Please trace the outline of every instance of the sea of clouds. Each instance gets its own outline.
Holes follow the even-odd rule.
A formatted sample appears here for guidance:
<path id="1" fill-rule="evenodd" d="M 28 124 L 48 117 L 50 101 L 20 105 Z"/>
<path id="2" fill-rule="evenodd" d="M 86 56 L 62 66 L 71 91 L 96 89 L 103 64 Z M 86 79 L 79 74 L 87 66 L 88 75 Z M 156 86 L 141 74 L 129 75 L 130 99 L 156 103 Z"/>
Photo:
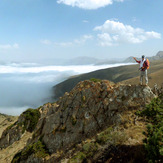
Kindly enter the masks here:
<path id="1" fill-rule="evenodd" d="M 12 115 L 19 115 L 24 111 L 29 108 L 36 108 L 45 103 L 54 101 L 50 98 L 53 96 L 52 87 L 61 82 L 74 75 L 85 73 L 97 70 L 111 67 L 115 67 L 123 65 L 128 65 L 125 63 L 120 64 L 100 65 L 97 66 L 93 65 L 89 65 L 61 66 L 55 66 L 45 65 L 47 66 L 37 64 L 35 63 L 12 63 L 8 64 L 0 65 L 0 113 L 2 113 Z"/>

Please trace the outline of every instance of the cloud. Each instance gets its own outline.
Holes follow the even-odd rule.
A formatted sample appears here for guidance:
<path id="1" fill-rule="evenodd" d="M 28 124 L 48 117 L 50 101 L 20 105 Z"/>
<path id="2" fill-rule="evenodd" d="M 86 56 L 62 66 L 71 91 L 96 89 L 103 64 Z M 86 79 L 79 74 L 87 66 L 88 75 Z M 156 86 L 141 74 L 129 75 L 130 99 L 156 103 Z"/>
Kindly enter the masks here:
<path id="1" fill-rule="evenodd" d="M 47 45 L 51 44 L 52 42 L 50 40 L 44 39 L 46 40 L 40 40 L 41 43 Z"/>
<path id="2" fill-rule="evenodd" d="M 113 46 L 112 40 L 113 41 L 111 37 L 108 33 L 102 33 L 104 34 L 99 34 L 97 35 L 99 39 L 100 41 L 101 39 L 100 44 L 102 46 Z"/>
<path id="3" fill-rule="evenodd" d="M 52 89 L 53 86 L 67 79 L 71 76 L 72 76 L 89 72 L 110 67 L 116 67 L 122 65 L 128 65 L 126 64 L 121 64 L 99 65 L 93 66 L 95 65 L 80 65 L 72 66 L 74 65 L 64 66 L 42 66 L 40 65 L 33 67 L 33 64 L 31 66 L 25 67 L 26 63 L 20 63 L 22 64 L 17 63 L 15 66 L 15 64 L 11 64 L 5 65 L 4 66 L 0 65 L 0 91 L 1 89 L 0 98 L 0 113 L 10 114 L 14 115 L 18 115 L 23 111 L 30 107 L 31 108 L 36 108 L 45 103 L 50 102 L 54 102 L 54 99 L 51 99 L 52 96 L 54 96 Z"/>
<path id="4" fill-rule="evenodd" d="M 127 43 L 133 43 L 131 44 L 141 43 L 147 40 L 152 39 L 159 39 L 161 38 L 161 34 L 153 31 L 144 31 L 144 29 L 139 28 L 135 28 L 129 25 L 126 25 L 118 21 L 111 20 L 107 20 L 103 25 L 95 27 L 94 30 L 95 31 L 99 31 L 102 33 L 98 34 L 97 35 L 97 36 L 99 40 L 99 44 L 102 46 L 110 46 Z"/>
<path id="5" fill-rule="evenodd" d="M 64 47 L 69 47 L 75 45 L 83 44 L 87 41 L 93 38 L 93 36 L 91 35 L 83 35 L 82 37 L 78 39 L 74 39 L 73 41 L 67 42 L 53 42 L 49 40 L 41 40 L 40 42 L 43 44 L 50 45 L 50 44 L 55 46 Z"/>
<path id="6" fill-rule="evenodd" d="M 0 49 L 4 50 L 13 49 L 18 49 L 19 48 L 19 44 L 16 43 L 12 45 L 10 44 L 2 44 L 0 45 Z"/>
<path id="7" fill-rule="evenodd" d="M 88 20 L 84 20 L 81 22 L 85 23 L 89 23 L 89 21 Z"/>
<path id="8" fill-rule="evenodd" d="M 78 7 L 84 9 L 96 9 L 101 7 L 105 7 L 105 6 L 113 4 L 114 1 L 118 2 L 122 2 L 125 0 L 57 0 L 57 3 L 62 4 L 60 3 L 74 7 Z"/>
<path id="9" fill-rule="evenodd" d="M 80 39 L 76 39 L 75 38 L 74 43 L 80 44 L 84 43 L 88 40 L 92 39 L 94 37 L 91 35 L 83 35 Z"/>
<path id="10" fill-rule="evenodd" d="M 73 45 L 73 42 L 54 42 L 55 47 L 56 46 L 65 47 L 69 47 Z"/>

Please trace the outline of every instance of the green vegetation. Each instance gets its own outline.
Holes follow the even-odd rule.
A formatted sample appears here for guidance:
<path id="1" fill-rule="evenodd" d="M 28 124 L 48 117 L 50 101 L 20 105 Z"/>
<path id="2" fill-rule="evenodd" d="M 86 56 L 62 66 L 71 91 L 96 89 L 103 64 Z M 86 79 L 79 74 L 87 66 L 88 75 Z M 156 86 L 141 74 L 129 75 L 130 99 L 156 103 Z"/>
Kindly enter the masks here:
<path id="1" fill-rule="evenodd" d="M 43 158 L 44 158 L 49 155 L 49 154 L 48 150 L 47 150 L 45 145 L 41 139 L 41 137 L 36 143 L 28 145 L 25 149 L 15 155 L 12 161 L 12 163 L 17 163 L 23 160 L 25 160 L 23 161 L 27 160 L 30 155 L 33 154 L 36 156 L 34 157 Z"/>
<path id="2" fill-rule="evenodd" d="M 104 144 L 111 139 L 112 135 L 111 137 L 111 131 L 112 133 L 113 129 L 114 128 L 110 127 L 108 128 L 104 131 L 99 134 L 98 134 L 97 138 L 97 142 L 100 144 Z"/>
<path id="3" fill-rule="evenodd" d="M 98 143 L 94 142 L 89 142 L 91 143 L 87 143 L 83 145 L 83 150 L 87 157 L 92 157 L 94 154 L 98 149 Z"/>
<path id="4" fill-rule="evenodd" d="M 6 128 L 6 130 L 10 130 L 13 126 L 15 126 L 17 122 L 16 122 L 12 124 Z"/>
<path id="5" fill-rule="evenodd" d="M 115 146 L 119 145 L 123 143 L 127 140 L 125 135 L 124 134 L 124 133 L 118 131 L 114 131 L 112 127 L 109 127 L 104 131 L 100 133 L 96 136 L 95 140 L 91 141 L 88 140 L 88 141 L 82 143 L 82 147 L 74 156 L 69 162 L 80 163 L 87 161 L 89 162 L 94 155 L 104 147 L 102 146 Z"/>
<path id="6" fill-rule="evenodd" d="M 139 113 L 139 115 L 144 116 L 147 118 L 147 123 L 148 121 L 147 127 L 147 131 L 143 133 L 146 137 L 144 140 L 144 145 L 147 152 L 147 157 L 149 161 L 149 162 L 153 163 L 159 160 L 163 160 L 163 99 L 163 94 L 157 98 L 153 99 L 151 103 L 145 107 L 147 108 Z"/>
<path id="7" fill-rule="evenodd" d="M 40 113 L 38 109 L 32 109 L 30 108 L 28 109 L 24 112 L 22 113 L 24 117 L 25 120 L 21 123 L 18 124 L 18 125 L 23 127 L 23 131 L 22 131 L 24 134 L 25 130 L 26 130 L 30 132 L 32 132 L 35 128 L 37 124 L 40 117 Z"/>
<path id="8" fill-rule="evenodd" d="M 67 163 L 80 163 L 84 162 L 85 159 L 86 161 L 86 156 L 83 152 L 79 152 Z"/>
<path id="9" fill-rule="evenodd" d="M 96 83 L 97 82 L 101 82 L 102 80 L 94 78 L 92 78 L 89 80 Z"/>
<path id="10" fill-rule="evenodd" d="M 118 131 L 113 131 L 113 129 L 114 128 L 110 127 L 108 128 L 104 131 L 99 134 L 98 133 L 97 139 L 96 141 L 100 144 L 104 145 L 105 144 L 109 144 L 115 146 L 123 143 L 127 140 L 127 136 L 122 132 Z"/>

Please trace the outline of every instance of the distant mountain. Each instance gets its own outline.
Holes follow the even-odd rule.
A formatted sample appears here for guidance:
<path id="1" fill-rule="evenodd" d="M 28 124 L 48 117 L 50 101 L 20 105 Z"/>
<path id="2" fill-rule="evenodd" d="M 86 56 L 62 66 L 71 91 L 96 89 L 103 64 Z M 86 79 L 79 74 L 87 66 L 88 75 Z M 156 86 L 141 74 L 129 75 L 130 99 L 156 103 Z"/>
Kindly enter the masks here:
<path id="1" fill-rule="evenodd" d="M 155 56 L 150 57 L 146 56 L 147 59 L 148 57 L 149 61 L 151 61 L 163 59 L 163 51 L 159 51 Z M 131 56 L 129 57 L 122 62 L 126 63 L 134 63 L 135 61 L 134 62 L 133 56 Z M 139 60 L 142 58 L 137 58 Z"/>
<path id="2" fill-rule="evenodd" d="M 129 57 L 122 62 L 126 63 L 134 63 L 135 61 L 131 55 L 130 57 Z M 139 57 L 138 59 L 140 59 Z"/>
<path id="3" fill-rule="evenodd" d="M 109 64 L 124 63 L 133 63 L 135 62 L 133 58 L 133 56 L 131 56 L 125 59 L 125 60 L 121 58 L 122 59 L 116 59 L 118 58 L 112 59 L 101 59 L 92 57 L 82 56 L 83 57 L 78 57 L 68 60 L 67 60 L 63 62 L 65 66 L 66 65 L 88 65 L 92 64 L 95 65 L 105 65 Z M 151 61 L 163 59 L 163 51 L 159 51 L 156 55 L 157 56 L 148 57 L 148 56 L 146 57 L 150 60 L 148 61 Z M 142 58 L 136 58 L 139 60 Z"/>
<path id="4" fill-rule="evenodd" d="M 156 55 L 157 56 L 149 57 L 150 60 L 158 60 L 163 59 L 163 51 L 159 51 Z"/>
<path id="5" fill-rule="evenodd" d="M 100 59 L 99 59 L 92 57 L 83 56 L 81 57 L 77 57 L 64 62 L 64 65 L 86 65 L 95 64 L 104 60 Z"/>

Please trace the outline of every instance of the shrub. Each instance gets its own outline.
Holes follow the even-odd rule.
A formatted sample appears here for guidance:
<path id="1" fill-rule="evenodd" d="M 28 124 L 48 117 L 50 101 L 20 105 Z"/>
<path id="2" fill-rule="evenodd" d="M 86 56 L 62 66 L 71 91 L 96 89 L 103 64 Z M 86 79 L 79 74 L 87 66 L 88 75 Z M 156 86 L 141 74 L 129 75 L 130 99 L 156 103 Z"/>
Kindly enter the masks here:
<path id="1" fill-rule="evenodd" d="M 114 128 L 110 127 L 108 128 L 104 131 L 99 134 L 98 134 L 97 138 L 97 142 L 100 144 L 105 144 L 107 141 L 112 139 L 111 132 L 114 130 L 112 129 Z"/>
<path id="2" fill-rule="evenodd" d="M 32 109 L 30 108 L 28 109 L 24 112 L 22 113 L 25 119 L 22 123 L 19 123 L 20 126 L 23 126 L 23 132 L 26 130 L 30 132 L 32 132 L 35 128 L 37 124 L 40 117 L 40 113 L 39 110 L 35 109 Z"/>
<path id="3" fill-rule="evenodd" d="M 84 162 L 85 159 L 86 161 L 86 156 L 83 152 L 79 152 L 67 163 L 80 163 Z"/>
<path id="4" fill-rule="evenodd" d="M 159 97 L 152 100 L 150 104 L 145 107 L 147 108 L 139 113 L 141 116 L 145 116 L 149 119 L 147 121 L 148 123 L 146 127 L 147 127 L 147 131 L 143 134 L 147 137 L 144 139 L 144 143 L 145 149 L 147 152 L 147 157 L 149 161 L 150 162 L 154 162 L 162 159 L 163 161 L 163 101 L 162 99 L 163 95 L 160 95 Z"/>
<path id="5" fill-rule="evenodd" d="M 88 143 L 87 143 L 83 145 L 83 151 L 87 158 L 90 157 L 92 157 L 94 154 L 98 149 L 98 144 L 94 142 L 90 143 L 92 142 Z"/>
<path id="6" fill-rule="evenodd" d="M 12 124 L 6 128 L 6 131 L 10 130 L 11 128 L 15 126 L 17 122 L 16 122 Z"/>
<path id="7" fill-rule="evenodd" d="M 113 129 L 114 128 L 110 127 L 108 128 L 104 131 L 99 134 L 98 133 L 97 139 L 96 141 L 100 144 L 109 144 L 115 146 L 123 143 L 128 139 L 127 137 L 123 132 L 119 131 L 113 131 Z"/>
<path id="8" fill-rule="evenodd" d="M 45 144 L 41 141 L 43 140 L 39 139 L 36 143 L 30 144 L 24 149 L 20 152 L 15 155 L 12 161 L 12 163 L 17 163 L 23 160 L 27 160 L 30 155 L 33 154 L 37 157 L 42 158 L 44 158 L 49 155 L 48 149 L 47 151 Z"/>
<path id="9" fill-rule="evenodd" d="M 89 80 L 96 83 L 97 82 L 101 82 L 102 80 L 94 78 L 92 78 Z"/>

